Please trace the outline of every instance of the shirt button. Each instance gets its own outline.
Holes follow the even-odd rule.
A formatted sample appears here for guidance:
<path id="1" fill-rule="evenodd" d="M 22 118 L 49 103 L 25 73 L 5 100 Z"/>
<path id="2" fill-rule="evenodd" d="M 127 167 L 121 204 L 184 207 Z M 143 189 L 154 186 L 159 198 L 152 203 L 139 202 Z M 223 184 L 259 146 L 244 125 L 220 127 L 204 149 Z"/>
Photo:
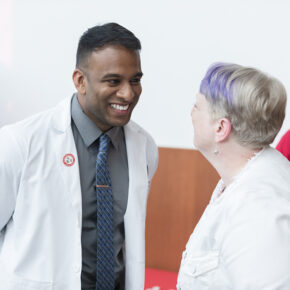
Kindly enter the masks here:
<path id="1" fill-rule="evenodd" d="M 73 271 L 76 273 L 79 273 L 80 271 L 80 265 L 75 264 L 73 267 Z"/>

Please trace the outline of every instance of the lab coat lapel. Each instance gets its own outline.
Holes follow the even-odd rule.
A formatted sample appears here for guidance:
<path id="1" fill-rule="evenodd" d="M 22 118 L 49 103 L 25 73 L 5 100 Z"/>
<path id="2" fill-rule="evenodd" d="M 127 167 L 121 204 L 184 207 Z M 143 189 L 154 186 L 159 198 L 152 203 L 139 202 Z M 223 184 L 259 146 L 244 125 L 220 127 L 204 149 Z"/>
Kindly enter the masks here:
<path id="1" fill-rule="evenodd" d="M 144 204 L 143 201 L 146 200 L 146 196 L 144 199 L 144 190 L 147 190 L 148 182 L 147 163 L 146 158 L 145 145 L 146 139 L 144 135 L 139 131 L 137 127 L 134 123 L 130 122 L 125 128 L 125 133 L 127 152 L 128 163 L 129 173 L 129 188 L 128 203 L 127 208 L 126 215 L 130 213 L 132 203 L 136 212 L 142 212 Z M 139 206 L 141 208 L 135 208 Z"/>
<path id="2" fill-rule="evenodd" d="M 124 217 L 125 229 L 126 268 L 126 290 L 141 289 L 144 287 L 144 278 L 145 256 L 144 252 L 145 246 L 145 223 L 148 183 L 147 165 L 146 156 L 146 138 L 139 130 L 137 126 L 132 121 L 126 126 L 124 127 L 125 133 L 127 152 L 129 173 L 129 188 L 127 209 Z"/>
<path id="3" fill-rule="evenodd" d="M 53 138 L 53 143 L 58 167 L 57 169 L 62 175 L 64 182 L 65 187 L 64 192 L 67 196 L 71 203 L 77 215 L 78 226 L 81 226 L 81 218 L 82 214 L 81 209 L 81 192 L 79 170 L 79 166 L 77 152 L 72 131 L 71 126 L 71 98 L 69 98 L 60 103 L 55 112 L 53 118 L 53 124 L 55 131 L 55 135 Z M 63 158 L 69 154 L 70 156 L 69 163 Z"/>

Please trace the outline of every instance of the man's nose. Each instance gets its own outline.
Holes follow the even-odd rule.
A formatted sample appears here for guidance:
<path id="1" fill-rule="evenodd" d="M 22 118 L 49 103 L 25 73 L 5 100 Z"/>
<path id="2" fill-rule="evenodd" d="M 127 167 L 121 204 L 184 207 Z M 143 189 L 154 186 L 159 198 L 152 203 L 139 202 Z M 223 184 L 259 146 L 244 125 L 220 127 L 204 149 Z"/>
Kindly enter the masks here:
<path id="1" fill-rule="evenodd" d="M 134 92 L 132 87 L 130 83 L 124 83 L 119 89 L 117 93 L 117 95 L 118 97 L 123 99 L 128 102 L 132 101 L 132 100 L 134 97 Z"/>

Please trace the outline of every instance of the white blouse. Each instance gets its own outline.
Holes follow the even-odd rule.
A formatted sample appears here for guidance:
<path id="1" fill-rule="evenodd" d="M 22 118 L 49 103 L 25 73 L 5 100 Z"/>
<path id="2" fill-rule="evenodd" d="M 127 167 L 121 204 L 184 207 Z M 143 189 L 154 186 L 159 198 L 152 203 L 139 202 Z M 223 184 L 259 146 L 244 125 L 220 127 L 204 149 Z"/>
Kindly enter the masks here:
<path id="1" fill-rule="evenodd" d="M 183 253 L 178 279 L 177 289 L 186 290 L 201 290 L 205 289 L 216 290 L 290 290 L 290 162 L 273 148 L 266 148 L 252 158 L 229 186 L 219 195 L 225 184 L 220 180 L 205 211 L 190 238 Z"/>

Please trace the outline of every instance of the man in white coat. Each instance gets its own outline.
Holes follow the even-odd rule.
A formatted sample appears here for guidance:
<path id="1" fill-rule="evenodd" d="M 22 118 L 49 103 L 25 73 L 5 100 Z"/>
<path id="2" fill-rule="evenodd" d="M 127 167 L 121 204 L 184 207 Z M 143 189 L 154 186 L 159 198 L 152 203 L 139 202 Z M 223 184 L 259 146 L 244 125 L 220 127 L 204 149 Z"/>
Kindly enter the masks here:
<path id="1" fill-rule="evenodd" d="M 61 102 L 57 107 L 12 125 L 5 126 L 0 129 L 0 288 L 4 290 L 73 290 L 118 289 L 139 290 L 144 289 L 145 245 L 145 221 L 147 196 L 151 180 L 157 167 L 158 153 L 156 145 L 150 135 L 129 119 L 141 93 L 141 79 L 142 75 L 139 52 L 141 48 L 140 41 L 127 29 L 113 22 L 88 29 L 81 37 L 78 46 L 76 68 L 72 74 L 77 93 Z M 110 192 L 112 196 L 113 218 L 113 287 L 98 284 L 97 268 L 98 244 L 102 239 L 97 224 L 97 215 L 100 205 L 96 195 L 96 162 L 98 155 L 100 139 L 105 134 L 109 139 L 107 164 L 111 181 Z"/>

